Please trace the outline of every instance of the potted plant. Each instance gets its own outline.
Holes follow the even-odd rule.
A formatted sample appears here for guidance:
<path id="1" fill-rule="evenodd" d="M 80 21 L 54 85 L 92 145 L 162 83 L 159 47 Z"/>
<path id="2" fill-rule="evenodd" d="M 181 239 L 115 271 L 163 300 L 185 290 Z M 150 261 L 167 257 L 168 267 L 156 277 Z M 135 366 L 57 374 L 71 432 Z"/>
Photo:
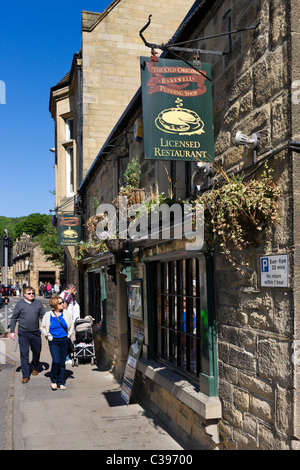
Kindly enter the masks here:
<path id="1" fill-rule="evenodd" d="M 133 157 L 131 161 L 127 165 L 124 175 L 125 186 L 120 190 L 119 196 L 126 196 L 128 201 L 128 205 L 136 204 L 140 204 L 144 201 L 145 195 L 144 190 L 140 188 L 140 182 L 141 170 L 139 161 L 139 157 Z"/>

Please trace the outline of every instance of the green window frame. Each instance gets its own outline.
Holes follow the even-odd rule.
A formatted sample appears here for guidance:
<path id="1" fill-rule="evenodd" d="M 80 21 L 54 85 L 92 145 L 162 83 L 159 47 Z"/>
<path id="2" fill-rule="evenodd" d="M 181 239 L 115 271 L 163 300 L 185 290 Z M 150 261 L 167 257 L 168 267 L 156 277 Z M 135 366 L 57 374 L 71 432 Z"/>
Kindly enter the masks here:
<path id="1" fill-rule="evenodd" d="M 199 380 L 200 391 L 209 396 L 217 396 L 217 368 L 216 337 L 213 284 L 213 260 L 209 254 L 200 253 L 196 256 L 177 259 L 163 259 L 146 263 L 147 285 L 147 300 L 149 343 L 149 353 L 151 357 L 175 369 L 192 380 Z"/>

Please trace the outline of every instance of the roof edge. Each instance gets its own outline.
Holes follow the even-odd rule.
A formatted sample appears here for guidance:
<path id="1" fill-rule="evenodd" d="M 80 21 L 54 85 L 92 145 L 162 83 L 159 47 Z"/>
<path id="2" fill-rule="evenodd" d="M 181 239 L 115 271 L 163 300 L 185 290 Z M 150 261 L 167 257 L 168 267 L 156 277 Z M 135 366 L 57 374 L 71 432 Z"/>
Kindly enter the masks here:
<path id="1" fill-rule="evenodd" d="M 86 32 L 90 32 L 94 30 L 99 23 L 109 14 L 112 10 L 121 0 L 115 0 L 101 13 L 85 11 L 82 11 L 82 19 L 81 26 L 82 24 L 81 30 Z M 95 15 L 97 18 L 93 21 L 89 21 L 84 19 L 84 14 Z"/>
<path id="2" fill-rule="evenodd" d="M 70 70 L 66 74 L 57 84 L 50 88 L 49 110 L 51 114 L 53 92 L 60 89 L 71 85 L 73 77 L 74 71 L 76 67 L 78 59 L 81 59 L 82 55 L 80 50 L 79 52 L 74 54 L 73 57 L 71 66 Z"/>

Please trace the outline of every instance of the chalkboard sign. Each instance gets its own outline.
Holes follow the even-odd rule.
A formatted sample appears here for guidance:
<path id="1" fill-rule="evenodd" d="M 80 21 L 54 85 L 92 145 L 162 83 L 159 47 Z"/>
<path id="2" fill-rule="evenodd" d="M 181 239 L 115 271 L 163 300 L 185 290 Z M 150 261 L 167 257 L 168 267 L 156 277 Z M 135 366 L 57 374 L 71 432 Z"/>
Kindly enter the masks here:
<path id="1" fill-rule="evenodd" d="M 127 405 L 129 404 L 135 376 L 137 364 L 140 354 L 143 342 L 144 336 L 144 332 L 136 328 L 134 331 L 133 341 L 130 348 L 126 365 L 123 379 L 121 392 L 121 396 Z"/>

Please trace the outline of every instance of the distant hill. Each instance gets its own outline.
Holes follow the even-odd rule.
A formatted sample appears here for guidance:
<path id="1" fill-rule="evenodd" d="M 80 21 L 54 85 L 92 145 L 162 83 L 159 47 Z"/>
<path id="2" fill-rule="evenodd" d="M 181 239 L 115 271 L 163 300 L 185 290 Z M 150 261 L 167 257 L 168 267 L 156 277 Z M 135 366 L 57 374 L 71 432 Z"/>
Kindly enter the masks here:
<path id="1" fill-rule="evenodd" d="M 16 238 L 15 229 L 15 225 L 20 222 L 24 222 L 27 218 L 26 216 L 15 218 L 0 216 L 0 236 L 1 238 L 4 234 L 4 229 L 8 229 L 8 236 L 14 238 L 14 241 Z"/>

